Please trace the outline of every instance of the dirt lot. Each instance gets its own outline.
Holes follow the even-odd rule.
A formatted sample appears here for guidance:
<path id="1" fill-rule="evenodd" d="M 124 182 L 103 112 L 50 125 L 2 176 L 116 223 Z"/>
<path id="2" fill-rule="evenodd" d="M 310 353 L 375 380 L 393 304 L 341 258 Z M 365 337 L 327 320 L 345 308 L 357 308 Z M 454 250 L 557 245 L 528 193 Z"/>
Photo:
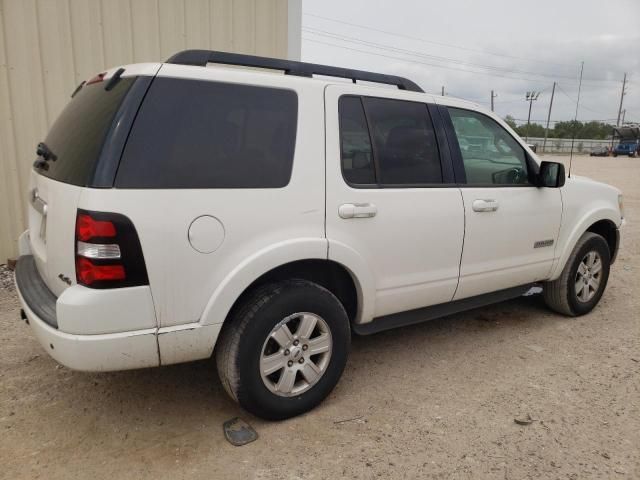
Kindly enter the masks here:
<path id="1" fill-rule="evenodd" d="M 86 374 L 62 368 L 43 351 L 20 318 L 15 292 L 0 287 L 0 478 L 30 478 L 128 478 L 179 479 L 255 478 L 259 479 L 384 478 L 522 479 L 527 478 L 581 479 L 585 478 L 640 479 L 640 166 L 640 159 L 574 158 L 574 172 L 612 183 L 624 191 L 627 223 L 623 248 L 613 269 L 609 286 L 598 308 L 588 316 L 573 320 L 549 313 L 538 297 L 528 297 L 421 325 L 354 340 L 351 357 L 343 379 L 327 401 L 314 411 L 293 420 L 272 424 L 248 416 L 224 395 L 211 362 L 108 374 Z M 221 422 L 240 414 L 260 432 L 258 441 L 243 447 L 233 447 L 223 439 Z M 530 415 L 534 422 L 520 427 L 513 419 Z"/>

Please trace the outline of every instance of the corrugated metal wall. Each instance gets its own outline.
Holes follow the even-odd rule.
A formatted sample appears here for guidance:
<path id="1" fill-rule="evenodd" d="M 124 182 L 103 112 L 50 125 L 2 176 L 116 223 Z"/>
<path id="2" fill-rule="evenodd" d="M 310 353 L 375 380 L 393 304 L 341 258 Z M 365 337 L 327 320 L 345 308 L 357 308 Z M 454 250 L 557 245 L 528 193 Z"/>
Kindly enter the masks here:
<path id="1" fill-rule="evenodd" d="M 129 63 L 164 60 L 177 51 L 188 48 L 214 49 L 287 58 L 288 0 L 0 0 L 0 264 L 17 254 L 16 239 L 25 227 L 25 219 L 28 175 L 35 157 L 35 148 L 68 100 L 71 93 L 77 84 L 108 67 Z"/>

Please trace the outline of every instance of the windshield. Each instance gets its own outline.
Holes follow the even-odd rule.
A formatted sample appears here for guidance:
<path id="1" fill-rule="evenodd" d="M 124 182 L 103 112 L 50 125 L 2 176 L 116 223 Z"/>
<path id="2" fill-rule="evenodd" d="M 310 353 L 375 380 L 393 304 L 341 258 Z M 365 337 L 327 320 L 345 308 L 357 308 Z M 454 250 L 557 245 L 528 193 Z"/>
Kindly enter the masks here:
<path id="1" fill-rule="evenodd" d="M 47 167 L 37 170 L 41 174 L 58 181 L 81 186 L 86 186 L 95 169 L 104 141 L 117 111 L 124 97 L 134 81 L 135 77 L 122 78 L 110 91 L 105 90 L 105 81 L 83 86 L 65 108 L 54 123 L 45 139 L 44 144 L 53 157 L 47 161 Z"/>

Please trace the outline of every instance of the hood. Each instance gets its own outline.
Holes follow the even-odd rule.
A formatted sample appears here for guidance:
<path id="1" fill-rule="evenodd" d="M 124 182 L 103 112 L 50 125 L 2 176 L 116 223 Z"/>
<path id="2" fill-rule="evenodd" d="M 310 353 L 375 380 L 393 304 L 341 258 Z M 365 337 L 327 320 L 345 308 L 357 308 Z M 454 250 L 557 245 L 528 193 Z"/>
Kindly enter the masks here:
<path id="1" fill-rule="evenodd" d="M 617 200 L 617 195 L 622 194 L 622 191 L 615 187 L 611 185 L 593 179 L 588 177 L 572 174 L 566 179 L 566 183 L 570 182 L 579 185 L 584 185 L 589 187 L 595 189 L 596 192 L 606 192 L 611 194 L 615 194 Z"/>

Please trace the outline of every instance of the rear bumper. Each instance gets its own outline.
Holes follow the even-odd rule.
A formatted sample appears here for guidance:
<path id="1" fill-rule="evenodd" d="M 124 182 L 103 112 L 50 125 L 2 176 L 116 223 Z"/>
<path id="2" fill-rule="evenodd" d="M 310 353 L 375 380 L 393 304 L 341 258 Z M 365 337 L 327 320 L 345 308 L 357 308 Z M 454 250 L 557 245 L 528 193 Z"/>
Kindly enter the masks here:
<path id="1" fill-rule="evenodd" d="M 58 299 L 47 289 L 35 268 L 30 267 L 34 260 L 29 256 L 22 256 L 18 261 L 16 272 L 16 286 L 20 302 L 30 326 L 39 342 L 52 357 L 60 363 L 75 370 L 92 371 L 104 371 L 123 370 L 159 366 L 160 362 L 158 348 L 157 327 L 116 333 L 92 334 L 83 334 L 65 333 L 57 324 L 64 325 L 63 319 L 56 314 L 59 310 Z"/>
<path id="2" fill-rule="evenodd" d="M 22 299 L 29 305 L 34 314 L 50 327 L 57 329 L 58 327 L 56 311 L 56 303 L 57 299 L 54 294 L 50 291 L 38 273 L 34 257 L 30 255 L 20 257 L 17 263 L 15 273 L 15 279 L 17 287 Z"/>

